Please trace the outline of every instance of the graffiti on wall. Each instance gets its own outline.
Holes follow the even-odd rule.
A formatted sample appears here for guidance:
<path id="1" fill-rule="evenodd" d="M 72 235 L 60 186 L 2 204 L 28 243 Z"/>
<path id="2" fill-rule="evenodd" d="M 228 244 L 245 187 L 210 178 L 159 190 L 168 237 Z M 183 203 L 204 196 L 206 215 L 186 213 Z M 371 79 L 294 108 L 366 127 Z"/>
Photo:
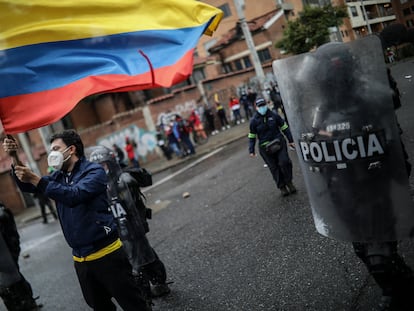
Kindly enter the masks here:
<path id="1" fill-rule="evenodd" d="M 190 113 L 193 109 L 197 109 L 197 104 L 195 100 L 190 100 L 188 101 L 187 101 L 183 104 L 179 104 L 175 105 L 173 109 L 168 111 L 169 112 L 164 112 L 160 113 L 157 117 L 157 124 L 168 124 L 169 122 L 174 120 L 175 113 L 185 117 L 190 114 Z"/>
<path id="2" fill-rule="evenodd" d="M 157 145 L 156 133 L 152 131 L 148 131 L 139 127 L 132 125 L 119 131 L 114 132 L 108 136 L 98 139 L 97 142 L 98 145 L 102 145 L 112 149 L 114 144 L 118 145 L 125 153 L 125 141 L 126 137 L 128 137 L 136 142 L 137 146 L 135 152 L 137 156 L 145 162 L 148 155 L 154 153 Z"/>

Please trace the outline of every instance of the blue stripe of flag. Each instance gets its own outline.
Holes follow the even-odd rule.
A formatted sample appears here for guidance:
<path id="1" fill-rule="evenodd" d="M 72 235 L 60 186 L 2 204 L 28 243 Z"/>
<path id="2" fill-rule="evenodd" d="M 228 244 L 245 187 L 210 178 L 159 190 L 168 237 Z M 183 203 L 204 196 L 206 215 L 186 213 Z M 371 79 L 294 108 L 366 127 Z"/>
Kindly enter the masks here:
<path id="1" fill-rule="evenodd" d="M 27 94 L 58 88 L 88 76 L 109 75 L 107 74 L 138 75 L 149 71 L 148 63 L 139 52 L 140 49 L 148 56 L 154 69 L 173 64 L 179 60 L 187 51 L 195 47 L 206 26 L 169 30 L 158 30 L 131 32 L 122 34 L 77 40 L 54 42 L 31 45 L 6 50 L 0 53 L 0 78 L 2 82 L 2 88 L 0 88 L 0 97 Z"/>

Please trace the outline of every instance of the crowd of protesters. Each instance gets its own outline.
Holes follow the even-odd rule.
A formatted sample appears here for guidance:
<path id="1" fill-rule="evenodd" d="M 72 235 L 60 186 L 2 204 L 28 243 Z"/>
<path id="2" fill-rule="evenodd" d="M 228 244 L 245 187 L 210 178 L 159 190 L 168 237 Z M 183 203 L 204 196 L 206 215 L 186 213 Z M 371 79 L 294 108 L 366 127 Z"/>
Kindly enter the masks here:
<path id="1" fill-rule="evenodd" d="M 239 95 L 235 93 L 231 93 L 228 103 L 224 102 L 215 96 L 211 103 L 200 105 L 185 116 L 177 113 L 168 112 L 166 117 L 156 126 L 156 132 L 157 144 L 166 159 L 170 160 L 174 157 L 182 158 L 196 153 L 196 146 L 206 141 L 209 136 L 218 135 L 220 131 L 224 131 L 250 120 L 255 112 L 255 101 L 258 95 L 251 87 L 240 90 Z M 283 107 L 280 101 L 272 102 L 276 98 L 278 94 L 277 86 L 271 85 L 270 103 L 277 109 Z"/>
<path id="2" fill-rule="evenodd" d="M 228 102 L 220 99 L 216 96 L 207 104 L 199 105 L 188 113 L 188 112 L 181 114 L 168 111 L 157 126 L 155 136 L 157 145 L 167 161 L 175 158 L 182 158 L 196 154 L 196 147 L 206 142 L 209 136 L 213 136 L 245 122 L 251 119 L 255 111 L 255 102 L 258 95 L 251 87 L 241 89 L 236 95 L 236 92 L 230 94 Z M 121 149 L 118 145 L 113 145 L 113 149 L 116 153 L 121 166 L 127 166 L 140 167 L 137 151 L 137 145 L 133 138 L 125 137 L 125 148 Z M 284 117 L 284 111 L 277 85 L 271 84 L 268 90 L 270 107 L 274 107 L 275 112 Z"/>

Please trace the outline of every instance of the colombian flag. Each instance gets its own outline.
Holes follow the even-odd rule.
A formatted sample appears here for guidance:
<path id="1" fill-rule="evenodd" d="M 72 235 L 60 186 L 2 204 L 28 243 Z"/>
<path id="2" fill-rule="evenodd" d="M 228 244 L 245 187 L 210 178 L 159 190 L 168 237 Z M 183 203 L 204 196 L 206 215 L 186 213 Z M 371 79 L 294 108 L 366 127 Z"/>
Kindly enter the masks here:
<path id="1" fill-rule="evenodd" d="M 181 81 L 191 75 L 193 67 L 193 51 L 201 35 L 206 34 L 211 35 L 218 25 L 222 17 L 222 12 L 216 8 L 196 0 L 0 0 L 0 118 L 6 133 L 18 133 L 50 124 L 58 120 L 71 111 L 80 100 L 88 95 L 105 92 L 126 91 L 160 87 L 168 87 Z"/>

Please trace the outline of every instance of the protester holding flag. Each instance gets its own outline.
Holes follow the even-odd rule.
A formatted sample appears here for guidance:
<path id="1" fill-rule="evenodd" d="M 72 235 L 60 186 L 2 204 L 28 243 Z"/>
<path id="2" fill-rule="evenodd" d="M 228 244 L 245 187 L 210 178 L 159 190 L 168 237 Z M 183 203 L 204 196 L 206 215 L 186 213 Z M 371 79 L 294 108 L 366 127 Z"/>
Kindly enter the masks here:
<path id="1" fill-rule="evenodd" d="M 18 186 L 24 192 L 36 193 L 41 192 L 55 201 L 64 235 L 67 242 L 72 249 L 75 268 L 86 303 L 95 310 L 116 310 L 115 304 L 110 299 L 115 299 L 124 311 L 151 310 L 151 305 L 141 296 L 142 292 L 134 280 L 131 267 L 118 235 L 113 215 L 109 210 L 109 204 L 106 192 L 107 186 L 107 177 L 101 165 L 90 162 L 85 158 L 83 142 L 78 134 L 73 130 L 66 130 L 52 136 L 50 140 L 50 152 L 48 156 L 48 164 L 56 170 L 50 175 L 41 177 L 35 174 L 30 168 L 15 164 L 12 171 Z M 13 155 L 19 148 L 13 139 L 6 138 L 3 143 L 3 148 L 9 155 Z"/>

